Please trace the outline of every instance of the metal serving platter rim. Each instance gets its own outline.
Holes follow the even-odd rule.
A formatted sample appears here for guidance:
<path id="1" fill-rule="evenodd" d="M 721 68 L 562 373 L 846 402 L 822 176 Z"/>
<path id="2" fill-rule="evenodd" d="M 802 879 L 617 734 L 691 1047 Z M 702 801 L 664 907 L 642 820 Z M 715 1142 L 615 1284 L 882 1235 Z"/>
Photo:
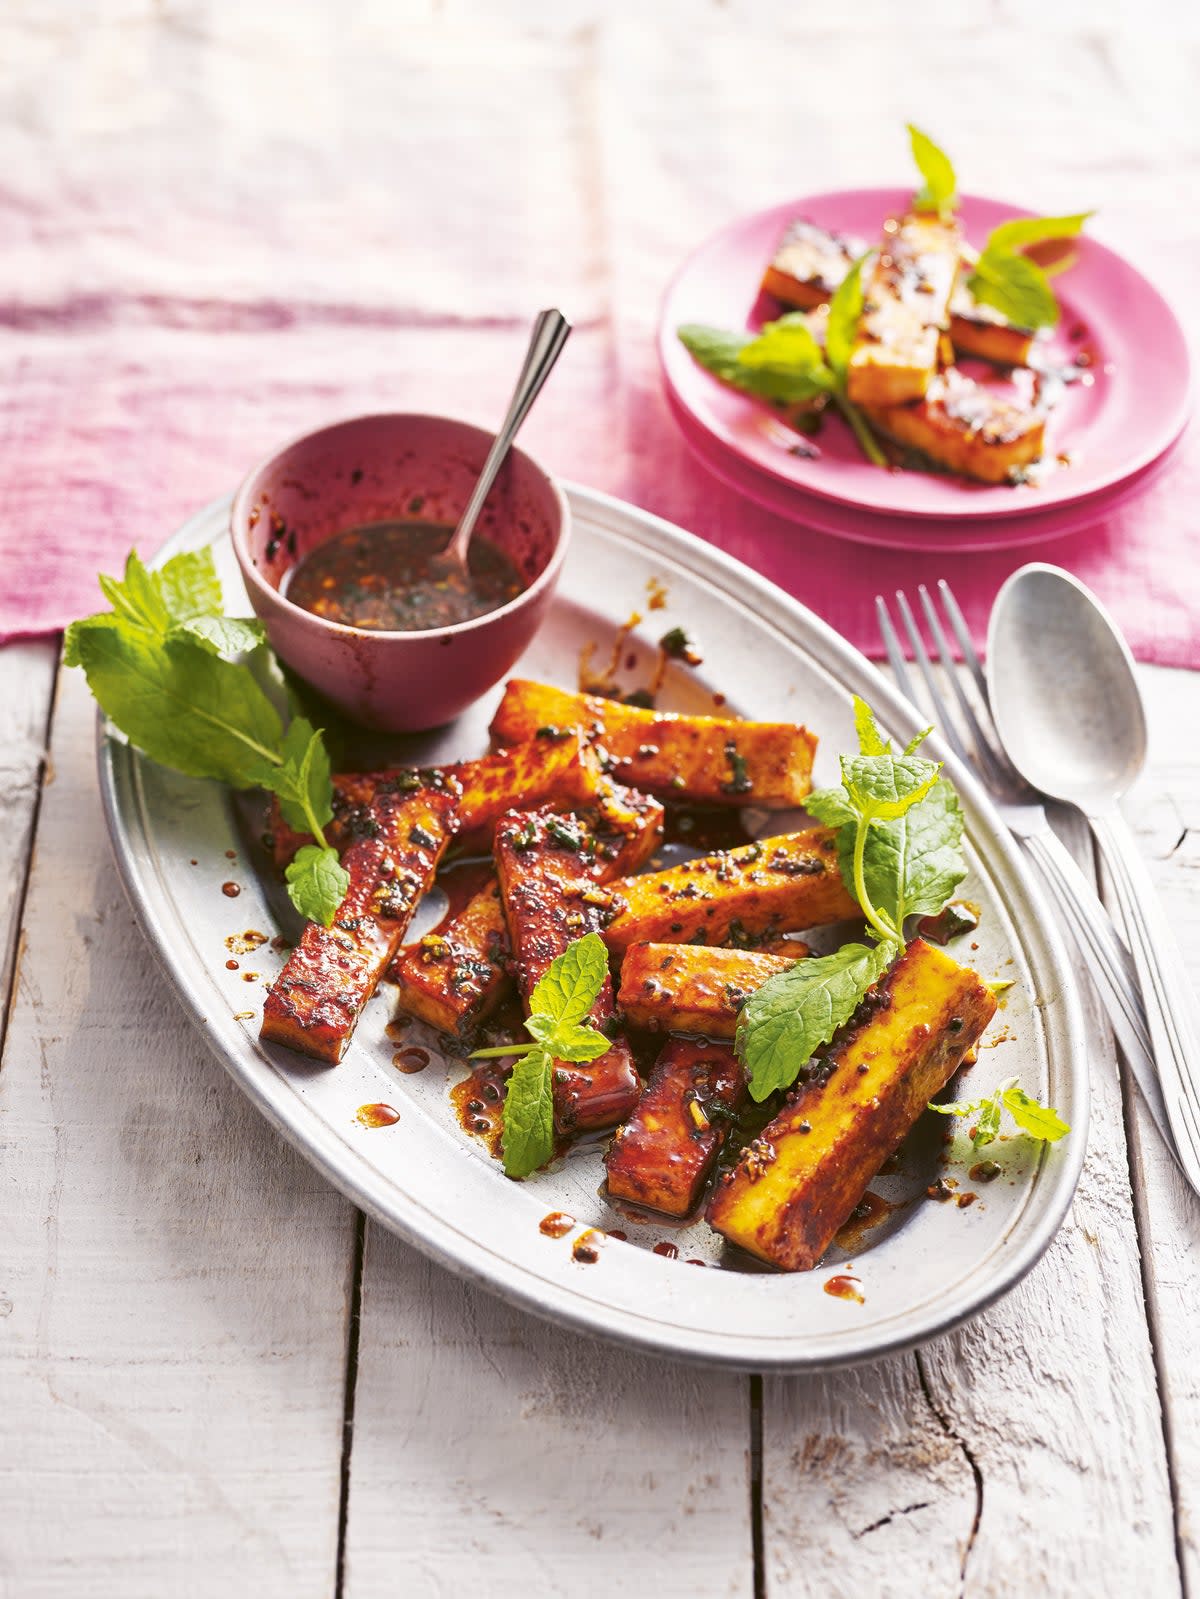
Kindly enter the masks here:
<path id="1" fill-rule="evenodd" d="M 794 1327 L 737 1330 L 680 1326 L 669 1317 L 605 1302 L 597 1277 L 555 1282 L 480 1241 L 437 1209 L 431 1198 L 401 1188 L 305 1104 L 302 1093 L 308 1063 L 293 1077 L 285 1076 L 236 1020 L 174 902 L 168 869 L 158 853 L 142 777 L 146 763 L 99 718 L 97 738 L 99 782 L 115 856 L 127 895 L 156 956 L 217 1057 L 272 1125 L 360 1209 L 449 1269 L 556 1323 L 672 1358 L 742 1370 L 820 1370 L 903 1351 L 953 1328 L 1010 1290 L 1036 1263 L 1058 1230 L 1073 1196 L 1086 1149 L 1089 1092 L 1079 1002 L 1055 925 L 1023 859 L 972 773 L 944 745 L 936 749 L 964 802 L 971 845 L 1021 937 L 1023 955 L 1053 1004 L 1034 1003 L 1052 1090 L 1072 1121 L 1072 1137 L 1042 1150 L 1022 1201 L 1002 1234 L 965 1276 L 865 1328 L 853 1325 L 817 1336 Z M 878 670 L 814 613 L 739 562 L 676 526 L 606 494 L 565 483 L 575 519 L 603 538 L 671 565 L 707 587 L 793 651 L 808 669 L 871 701 L 890 730 L 910 737 L 922 725 L 917 714 Z M 195 514 L 168 543 L 158 558 L 218 540 L 227 527 L 229 500 L 224 497 Z M 792 1277 L 735 1277 L 747 1285 L 768 1282 L 784 1293 Z M 642 1250 L 623 1250 L 630 1261 L 645 1257 Z"/>

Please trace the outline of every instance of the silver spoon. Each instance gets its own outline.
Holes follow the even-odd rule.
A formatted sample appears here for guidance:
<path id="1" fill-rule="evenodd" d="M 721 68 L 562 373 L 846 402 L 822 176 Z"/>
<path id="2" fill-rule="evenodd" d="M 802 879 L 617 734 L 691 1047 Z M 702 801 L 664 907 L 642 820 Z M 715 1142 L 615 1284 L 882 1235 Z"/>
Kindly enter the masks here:
<path id="1" fill-rule="evenodd" d="M 571 331 L 571 325 L 558 309 L 540 311 L 534 324 L 524 362 L 506 414 L 464 511 L 448 544 L 438 557 L 439 564 L 451 564 L 466 569 L 470 540 L 481 509 L 518 431 L 559 357 Z"/>
<path id="2" fill-rule="evenodd" d="M 1011 575 L 999 593 L 990 620 L 987 668 L 989 692 L 997 729 L 1013 763 L 1034 788 L 1079 808 L 1088 817 L 1111 878 L 1139 977 L 1165 1105 L 1183 1171 L 1194 1189 L 1200 1192 L 1200 1031 L 1196 1003 L 1179 948 L 1135 839 L 1118 805 L 1146 763 L 1146 718 L 1129 649 L 1109 614 L 1087 587 L 1062 569 L 1036 562 Z"/>

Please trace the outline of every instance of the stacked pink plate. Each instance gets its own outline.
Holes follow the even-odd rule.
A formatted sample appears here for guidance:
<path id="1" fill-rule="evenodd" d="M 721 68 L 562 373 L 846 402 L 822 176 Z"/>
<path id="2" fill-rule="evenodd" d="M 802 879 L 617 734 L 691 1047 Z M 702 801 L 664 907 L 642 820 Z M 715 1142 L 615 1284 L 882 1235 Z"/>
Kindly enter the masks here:
<path id="1" fill-rule="evenodd" d="M 942 551 L 993 550 L 1039 542 L 1091 526 L 1146 488 L 1164 467 L 1186 423 L 1189 400 L 1189 364 L 1184 334 L 1165 300 L 1133 266 L 1086 234 L 1073 241 L 1074 263 L 1054 281 L 1062 316 L 1038 355 L 1050 368 L 1083 369 L 1082 379 L 1067 386 L 1052 413 L 1048 452 L 1063 463 L 1036 485 L 993 486 L 926 472 L 881 469 L 866 462 L 848 429 L 833 420 L 821 430 L 815 449 L 767 406 L 720 383 L 696 364 L 675 334 L 679 325 L 695 322 L 727 328 L 754 328 L 786 309 L 759 294 L 760 279 L 790 221 L 803 217 L 834 232 L 876 239 L 884 219 L 907 208 L 909 191 L 874 188 L 814 195 L 738 220 L 710 239 L 685 264 L 665 296 L 658 345 L 668 398 L 688 443 L 710 471 L 755 502 L 824 533 L 875 546 Z M 993 200 L 964 196 L 959 209 L 967 241 L 979 249 L 996 223 L 1029 212 Z"/>

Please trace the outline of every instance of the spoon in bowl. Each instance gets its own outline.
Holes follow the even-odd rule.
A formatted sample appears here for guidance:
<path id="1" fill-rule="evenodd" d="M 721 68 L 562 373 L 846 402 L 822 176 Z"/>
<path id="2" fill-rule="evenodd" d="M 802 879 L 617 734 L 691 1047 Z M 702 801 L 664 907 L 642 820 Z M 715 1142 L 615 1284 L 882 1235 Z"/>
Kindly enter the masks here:
<path id="1" fill-rule="evenodd" d="M 1173 931 L 1119 803 L 1145 765 L 1147 743 L 1146 718 L 1129 649 L 1108 612 L 1086 586 L 1062 569 L 1035 562 L 1013 574 L 999 592 L 990 621 L 987 663 L 988 687 L 997 730 L 1012 762 L 1029 783 L 1048 796 L 1076 806 L 1088 818 L 1110 875 L 1137 970 L 1166 1109 L 1186 1177 L 1200 1193 L 1200 1032 L 1196 1003 Z"/>
<path id="2" fill-rule="evenodd" d="M 437 564 L 445 570 L 466 570 L 470 542 L 479 514 L 520 427 L 554 367 L 571 331 L 571 325 L 558 309 L 540 311 L 534 324 L 524 362 L 513 392 L 508 409 L 465 508 L 449 543 L 437 558 Z"/>

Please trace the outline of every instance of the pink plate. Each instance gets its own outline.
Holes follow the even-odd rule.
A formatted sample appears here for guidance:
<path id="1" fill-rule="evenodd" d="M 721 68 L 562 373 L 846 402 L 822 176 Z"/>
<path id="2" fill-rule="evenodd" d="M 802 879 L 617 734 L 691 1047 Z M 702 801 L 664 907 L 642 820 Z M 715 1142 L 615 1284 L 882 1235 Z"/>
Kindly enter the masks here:
<path id="1" fill-rule="evenodd" d="M 1093 383 L 1071 385 L 1052 416 L 1050 448 L 1072 460 L 1037 487 L 980 486 L 947 476 L 876 469 L 863 459 L 848 429 L 833 421 L 820 434 L 818 459 L 805 459 L 788 452 L 799 440 L 767 407 L 718 383 L 695 363 L 674 334 L 679 325 L 692 321 L 732 328 L 754 325 L 775 312 L 757 293 L 760 277 L 788 223 L 801 215 L 833 230 L 874 240 L 887 216 L 904 210 L 910 191 L 871 188 L 809 196 L 736 221 L 709 240 L 687 261 L 666 294 L 659 331 L 659 354 L 672 404 L 729 454 L 790 490 L 837 504 L 891 517 L 978 519 L 1035 516 L 1111 489 L 1148 466 L 1178 438 L 1188 414 L 1189 366 L 1185 338 L 1171 309 L 1145 278 L 1113 252 L 1084 234 L 1075 244 L 1075 264 L 1054 281 L 1063 314 L 1049 344 L 1050 360 L 1067 362 L 1087 351 Z M 1013 205 L 964 195 L 960 209 L 967 239 L 979 248 L 998 221 L 1031 214 Z"/>
<path id="2" fill-rule="evenodd" d="M 848 541 L 879 547 L 947 553 L 982 552 L 1040 544 L 1091 528 L 1144 492 L 1176 457 L 1178 440 L 1154 461 L 1113 488 L 1035 514 L 954 521 L 948 519 L 879 514 L 802 493 L 749 465 L 738 453 L 717 443 L 671 396 L 668 400 L 686 441 L 703 466 L 719 480 L 754 503 L 801 526 Z"/>

